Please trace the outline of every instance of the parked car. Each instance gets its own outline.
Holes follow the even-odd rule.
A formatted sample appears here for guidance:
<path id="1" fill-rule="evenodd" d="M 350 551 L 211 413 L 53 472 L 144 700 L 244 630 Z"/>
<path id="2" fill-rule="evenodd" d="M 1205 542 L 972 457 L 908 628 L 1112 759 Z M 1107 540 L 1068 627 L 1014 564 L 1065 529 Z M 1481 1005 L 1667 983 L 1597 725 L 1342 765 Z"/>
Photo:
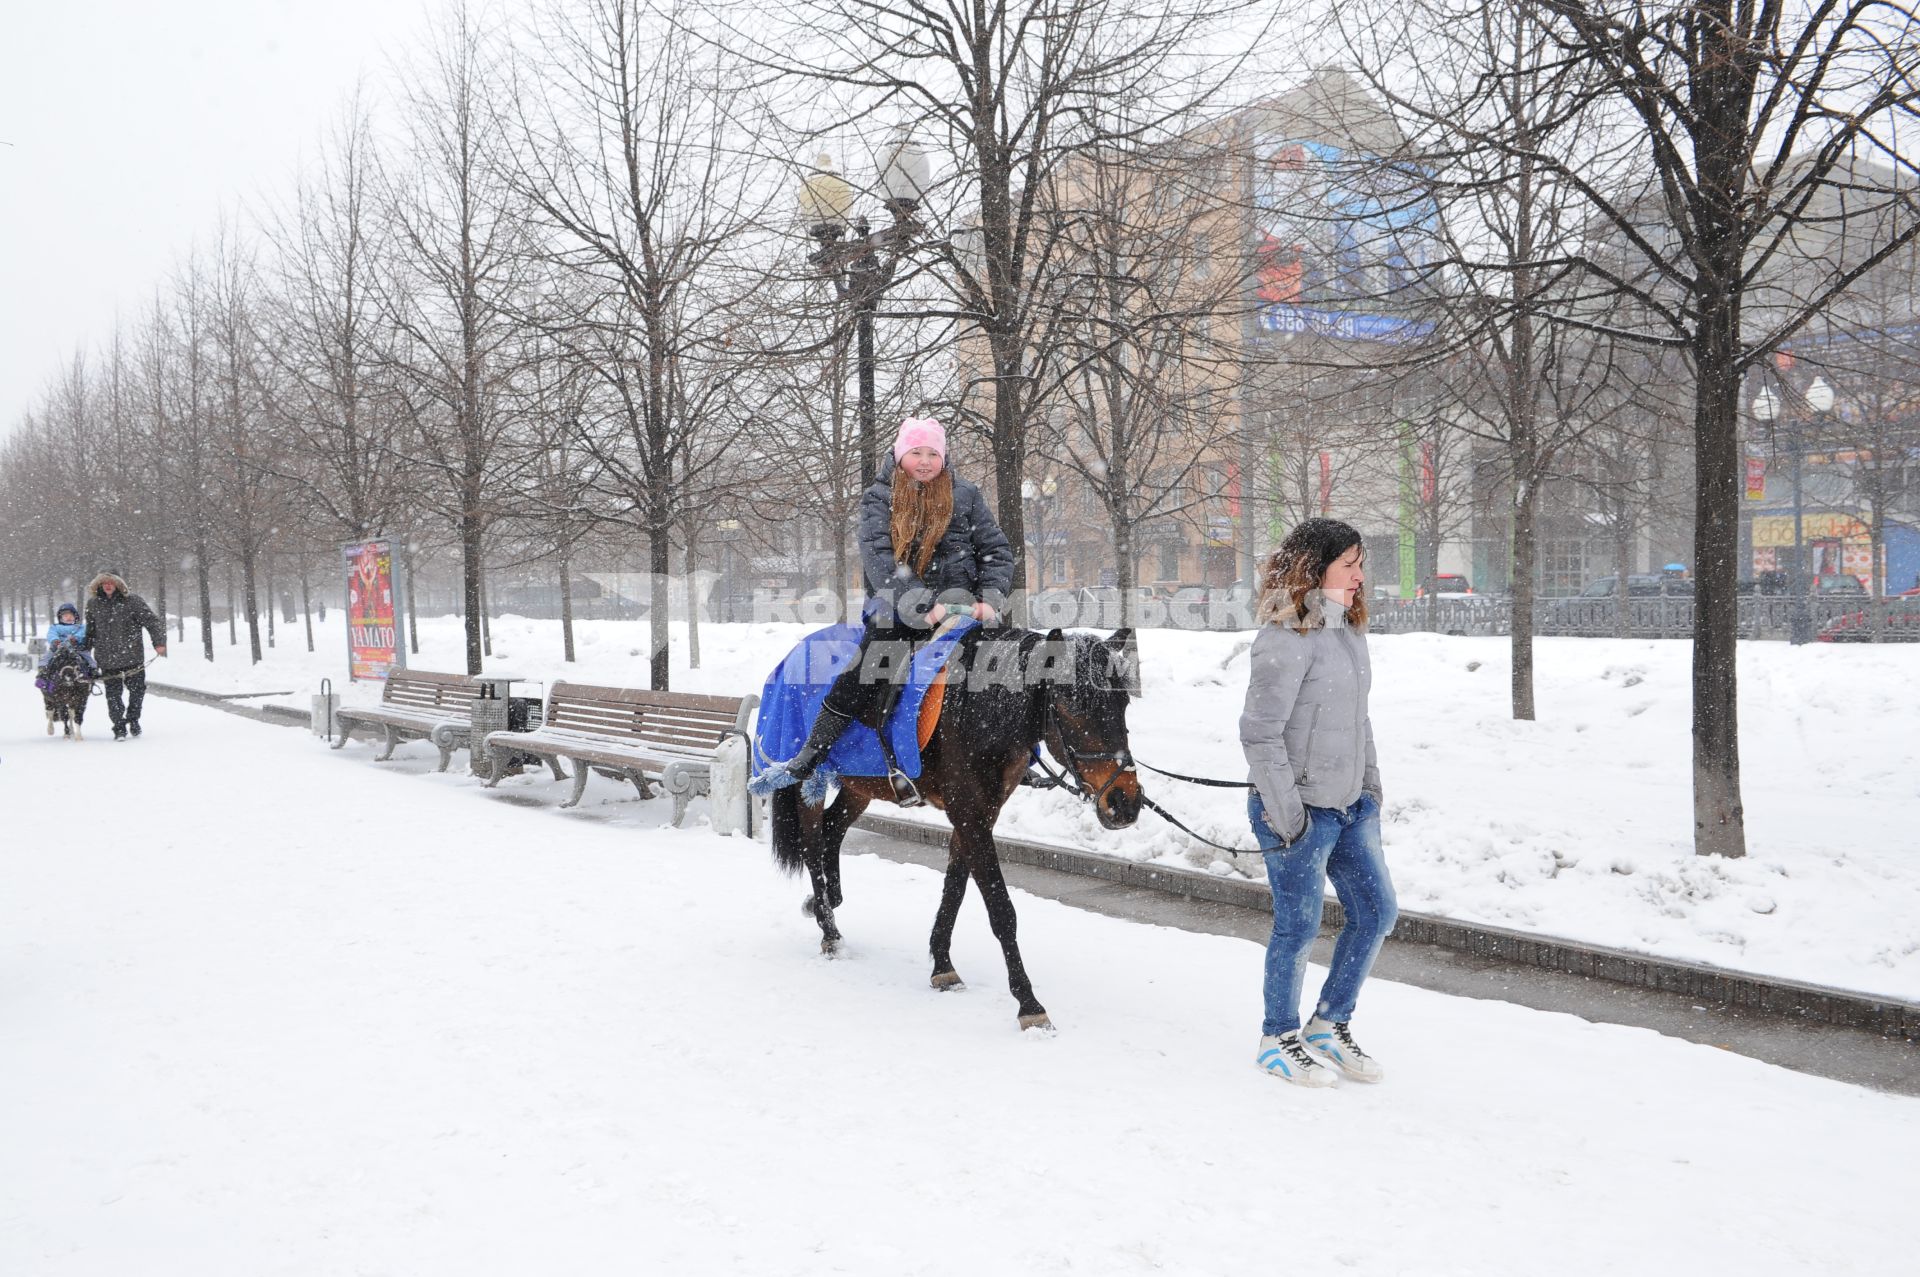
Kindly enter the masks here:
<path id="1" fill-rule="evenodd" d="M 1764 570 L 1749 578 L 1743 578 L 1736 582 L 1736 594 L 1743 597 L 1752 596 L 1774 597 L 1788 594 L 1790 589 L 1790 577 L 1786 572 L 1779 570 Z"/>
<path id="2" fill-rule="evenodd" d="M 1659 573 L 1629 574 L 1628 581 L 1629 597 L 1693 597 L 1696 584 L 1688 578 Z M 1602 599 L 1615 597 L 1617 577 L 1610 575 L 1591 581 L 1577 597 L 1585 599 Z"/>
<path id="3" fill-rule="evenodd" d="M 1920 586 L 1888 598 L 1882 640 L 1893 642 L 1920 642 Z M 1863 610 L 1836 617 L 1823 626 L 1815 637 L 1820 642 L 1869 642 L 1875 637 L 1870 611 Z"/>
<path id="4" fill-rule="evenodd" d="M 1436 574 L 1425 581 L 1416 590 L 1416 598 L 1465 598 L 1474 597 L 1474 592 L 1468 578 L 1460 574 Z"/>

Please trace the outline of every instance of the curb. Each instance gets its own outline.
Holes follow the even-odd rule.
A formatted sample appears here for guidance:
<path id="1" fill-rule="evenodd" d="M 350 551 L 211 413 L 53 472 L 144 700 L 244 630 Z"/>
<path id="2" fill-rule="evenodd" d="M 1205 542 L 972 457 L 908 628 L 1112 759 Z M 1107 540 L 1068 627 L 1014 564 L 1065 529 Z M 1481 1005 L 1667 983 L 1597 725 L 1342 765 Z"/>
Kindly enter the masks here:
<path id="1" fill-rule="evenodd" d="M 236 704 L 236 700 L 249 694 L 215 694 L 149 680 L 147 684 L 148 693 L 171 699 L 181 700 L 260 721 L 286 726 L 311 727 L 310 712 L 289 707 L 268 705 L 253 707 Z M 261 693 L 257 695 L 278 695 L 286 693 Z"/>
<path id="2" fill-rule="evenodd" d="M 1771 978 L 1504 928 L 1403 911 L 1388 943 L 1432 946 L 1516 966 L 1543 969 L 1691 999 L 1695 1001 L 1870 1032 L 1885 1037 L 1920 1043 L 1920 1004 L 1780 978 Z M 1165 865 L 1136 862 L 1077 849 L 997 836 L 994 843 L 1002 860 L 1270 914 L 1271 896 L 1265 884 Z M 281 706 L 244 707 L 218 695 L 149 681 L 147 691 L 275 725 L 310 727 L 308 712 Z M 941 827 L 885 815 L 865 814 L 855 826 L 892 838 L 938 848 L 948 845 L 949 832 Z M 1338 928 L 1344 919 L 1336 900 L 1327 900 L 1324 926 Z"/>
<path id="3" fill-rule="evenodd" d="M 1766 977 L 1509 929 L 1402 911 L 1389 943 L 1433 946 L 1517 966 L 1538 968 L 1726 1006 L 1866 1031 L 1892 1038 L 1920 1042 L 1920 1005 L 1793 980 Z M 1061 846 L 995 836 L 995 846 L 1002 860 L 1249 909 L 1264 916 L 1271 913 L 1271 892 L 1261 883 L 1159 864 L 1140 863 Z M 948 833 L 944 828 L 890 816 L 867 814 L 855 826 L 886 836 L 929 846 L 947 846 Z M 1336 900 L 1327 900 L 1324 926 L 1337 929 L 1344 920 Z"/>

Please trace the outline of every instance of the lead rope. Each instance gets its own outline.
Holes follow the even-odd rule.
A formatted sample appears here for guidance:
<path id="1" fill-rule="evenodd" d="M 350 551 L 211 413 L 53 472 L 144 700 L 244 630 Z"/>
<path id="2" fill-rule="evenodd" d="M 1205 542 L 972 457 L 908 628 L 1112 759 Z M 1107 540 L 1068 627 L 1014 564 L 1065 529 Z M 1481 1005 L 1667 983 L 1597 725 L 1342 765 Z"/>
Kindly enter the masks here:
<path id="1" fill-rule="evenodd" d="M 152 662 L 147 661 L 138 666 L 109 673 L 102 671 L 93 677 L 90 695 L 100 696 L 104 694 L 104 684 L 111 681 L 119 681 L 124 686 L 126 678 L 133 674 L 145 671 Z"/>
<path id="2" fill-rule="evenodd" d="M 1092 796 L 1078 778 L 1054 772 L 1047 764 L 1042 755 L 1040 745 L 1036 742 L 1031 763 L 1044 774 L 1045 779 L 1035 779 L 1031 771 L 1019 782 L 1024 786 L 1039 789 L 1064 789 L 1087 801 L 1092 801 Z M 1143 805 L 1188 836 L 1215 849 L 1235 854 L 1250 855 L 1264 854 L 1266 849 L 1258 846 L 1250 849 L 1222 844 L 1198 833 L 1142 792 L 1141 799 Z M 1206 786 L 1226 788 L 1252 788 L 1251 782 L 1237 782 L 1187 776 L 1162 770 L 1140 762 L 1134 757 L 1134 765 L 1167 777 Z"/>

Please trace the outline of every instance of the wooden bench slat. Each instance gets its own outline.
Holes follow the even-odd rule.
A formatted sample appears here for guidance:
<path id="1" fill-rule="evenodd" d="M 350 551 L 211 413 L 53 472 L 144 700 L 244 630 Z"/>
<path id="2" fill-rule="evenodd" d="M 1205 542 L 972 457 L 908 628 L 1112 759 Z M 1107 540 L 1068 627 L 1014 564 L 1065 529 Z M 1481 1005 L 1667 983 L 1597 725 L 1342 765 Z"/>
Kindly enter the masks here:
<path id="1" fill-rule="evenodd" d="M 705 780 L 715 753 L 727 736 L 741 729 L 757 698 L 678 693 L 556 682 L 550 685 L 543 723 L 526 733 L 490 733 L 489 748 L 497 749 L 496 760 L 517 752 L 553 759 L 568 758 L 576 763 L 573 796 L 562 806 L 573 806 L 581 800 L 589 769 L 600 769 L 631 779 L 647 798 L 650 777 L 674 787 L 674 824 L 680 823 L 690 793 L 705 792 Z"/>
<path id="2" fill-rule="evenodd" d="M 556 681 L 550 688 L 551 696 L 564 699 L 583 700 L 597 700 L 630 705 L 664 705 L 726 712 L 730 715 L 737 712 L 741 698 L 706 694 L 663 692 L 646 689 L 625 689 Z"/>

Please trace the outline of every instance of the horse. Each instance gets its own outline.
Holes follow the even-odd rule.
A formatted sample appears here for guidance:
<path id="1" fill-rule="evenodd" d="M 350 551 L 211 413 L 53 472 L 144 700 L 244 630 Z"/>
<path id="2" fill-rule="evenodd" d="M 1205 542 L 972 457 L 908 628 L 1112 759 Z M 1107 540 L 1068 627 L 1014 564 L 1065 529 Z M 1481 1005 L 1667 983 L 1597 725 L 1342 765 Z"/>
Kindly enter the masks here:
<path id="1" fill-rule="evenodd" d="M 1046 633 L 1008 627 L 970 631 L 951 654 L 940 718 L 923 752 L 917 792 L 926 803 L 944 811 L 952 827 L 944 886 L 930 938 L 932 988 L 945 991 L 965 987 L 950 958 L 951 935 L 970 879 L 980 888 L 993 934 L 1001 945 L 1021 1030 L 1053 1028 L 1024 967 L 1016 939 L 1017 919 L 994 845 L 993 830 L 1002 807 L 1024 778 L 1041 742 L 1061 762 L 1106 829 L 1125 828 L 1138 819 L 1143 797 L 1128 745 L 1125 711 L 1137 678 L 1137 651 L 1130 629 L 1110 635 Z M 829 805 L 802 800 L 802 786 L 788 785 L 771 795 L 771 843 L 775 863 L 791 875 L 806 870 L 812 890 L 801 906 L 821 927 L 821 951 L 832 957 L 843 941 L 833 911 L 842 904 L 839 852 L 848 829 L 875 799 L 899 801 L 887 777 L 840 777 L 838 797 Z"/>
<path id="2" fill-rule="evenodd" d="M 36 685 L 41 689 L 47 718 L 47 735 L 53 735 L 56 723 L 61 725 L 65 735 L 76 740 L 83 739 L 82 725 L 95 674 L 83 657 L 70 646 L 62 645 L 56 649 L 36 679 Z"/>

